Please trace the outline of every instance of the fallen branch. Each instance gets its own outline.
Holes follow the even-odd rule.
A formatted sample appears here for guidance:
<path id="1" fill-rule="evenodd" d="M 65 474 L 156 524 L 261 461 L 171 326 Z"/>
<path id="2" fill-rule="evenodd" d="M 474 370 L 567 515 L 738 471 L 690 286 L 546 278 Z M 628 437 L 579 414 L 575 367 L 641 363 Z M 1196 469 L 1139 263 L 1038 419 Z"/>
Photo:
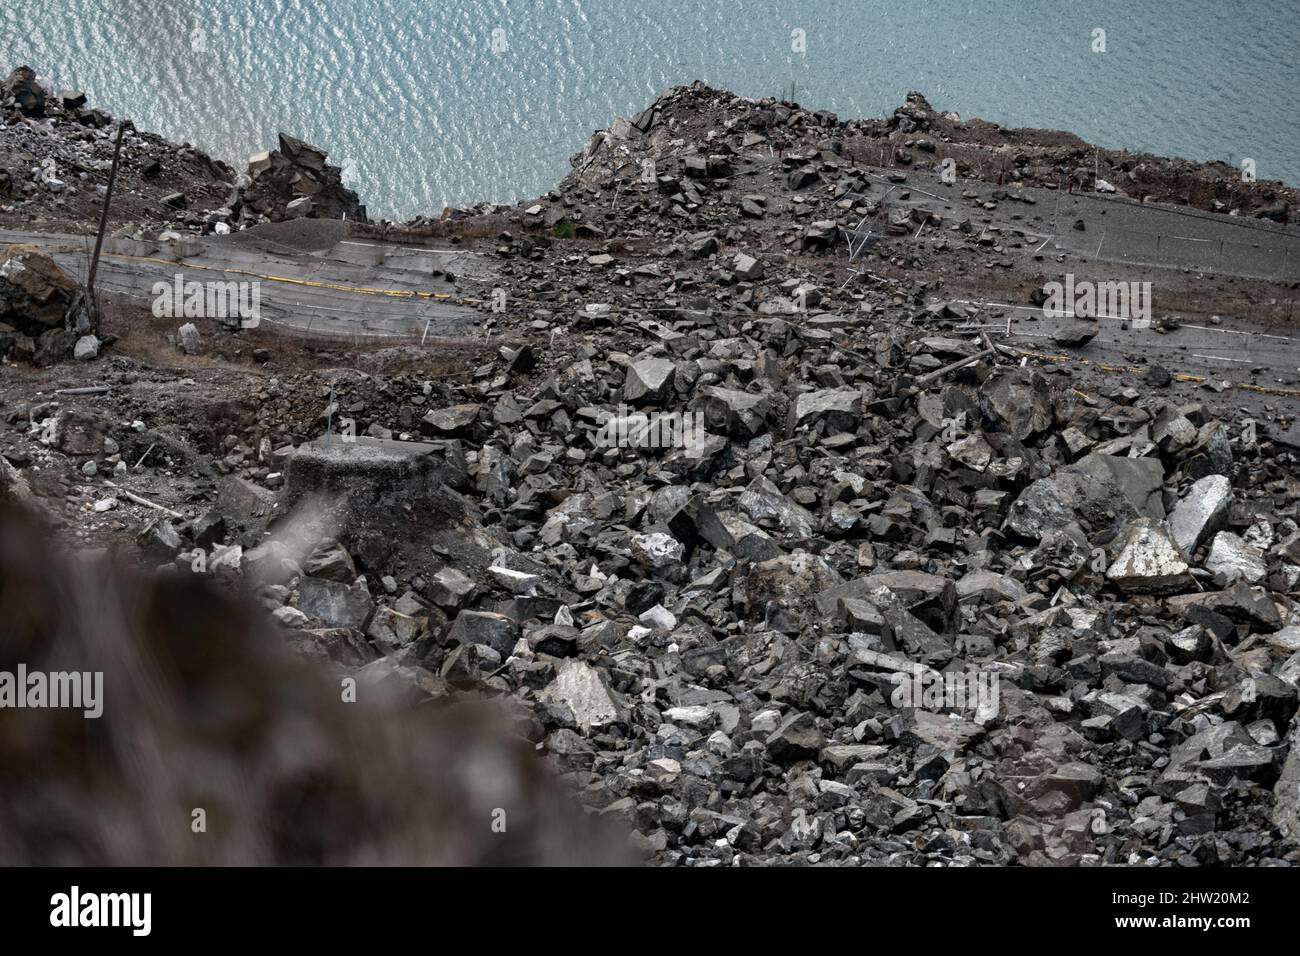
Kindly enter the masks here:
<path id="1" fill-rule="evenodd" d="M 960 369 L 975 363 L 994 354 L 997 349 L 987 349 L 980 352 L 950 364 L 918 378 L 914 382 L 915 387 L 922 388 L 934 381 Z"/>
<path id="2" fill-rule="evenodd" d="M 125 489 L 120 488 L 112 482 L 106 481 L 104 485 L 117 491 L 124 497 L 137 504 L 157 510 L 176 520 L 185 520 L 183 515 L 177 512 Z"/>
<path id="3" fill-rule="evenodd" d="M 138 470 L 143 462 L 157 445 L 153 443 L 149 447 L 136 463 L 132 470 Z"/>
<path id="4" fill-rule="evenodd" d="M 985 346 L 986 350 L 994 350 L 1013 357 L 1018 357 L 1016 350 L 1010 347 L 993 342 L 986 331 L 981 331 L 981 338 Z"/>

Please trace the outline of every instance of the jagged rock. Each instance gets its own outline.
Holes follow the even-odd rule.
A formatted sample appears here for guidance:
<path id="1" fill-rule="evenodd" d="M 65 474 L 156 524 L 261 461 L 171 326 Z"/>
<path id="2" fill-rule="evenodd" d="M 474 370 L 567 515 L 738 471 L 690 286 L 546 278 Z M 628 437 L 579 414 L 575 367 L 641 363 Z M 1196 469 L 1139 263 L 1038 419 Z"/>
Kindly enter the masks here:
<path id="1" fill-rule="evenodd" d="M 796 399 L 791 408 L 789 426 L 793 430 L 811 422 L 825 419 L 830 431 L 853 431 L 861 420 L 861 395 L 856 389 L 829 389 L 802 393 Z"/>
<path id="2" fill-rule="evenodd" d="M 800 538 L 811 537 L 816 523 L 814 516 L 801 506 L 791 501 L 769 480 L 761 476 L 753 480 L 737 502 L 753 521 L 772 521 L 788 534 Z"/>
<path id="3" fill-rule="evenodd" d="M 208 573 L 218 576 L 234 577 L 243 573 L 243 547 L 238 545 L 225 546 L 220 544 L 213 545 L 211 557 L 207 561 Z"/>
<path id="4" fill-rule="evenodd" d="M 63 328 L 49 329 L 38 337 L 35 353 L 32 360 L 37 367 L 47 367 L 58 363 L 70 350 L 72 346 L 71 338 Z"/>
<path id="5" fill-rule="evenodd" d="M 706 503 L 701 496 L 695 495 L 670 517 L 667 524 L 674 537 L 682 543 L 687 554 L 704 542 L 718 550 L 728 550 L 734 547 L 735 541 L 715 510 Z"/>
<path id="6" fill-rule="evenodd" d="M 0 319 L 11 323 L 35 336 L 52 327 L 62 325 L 77 301 L 77 285 L 49 256 L 41 252 L 13 252 L 0 261 Z"/>
<path id="7" fill-rule="evenodd" d="M 254 154 L 249 158 L 247 184 L 240 188 L 235 202 L 231 206 L 232 216 L 246 220 L 264 216 L 276 221 L 306 215 L 316 218 L 346 219 L 363 222 L 367 220 L 366 209 L 355 192 L 342 184 L 342 170 L 326 163 L 327 152 L 281 132 L 277 149 Z"/>
<path id="8" fill-rule="evenodd" d="M 1169 519 L 1170 529 L 1176 545 L 1189 556 L 1225 522 L 1233 497 L 1230 482 L 1225 476 L 1215 474 L 1204 477 L 1195 482 L 1175 507 Z"/>
<path id="9" fill-rule="evenodd" d="M 913 709 L 899 738 L 901 743 L 913 747 L 927 745 L 944 751 L 955 750 L 961 751 L 985 735 L 985 729 L 974 722 L 944 714 L 939 714 L 921 709 Z"/>
<path id="10" fill-rule="evenodd" d="M 814 717 L 809 713 L 797 712 L 786 717 L 766 739 L 766 745 L 768 752 L 774 760 L 784 763 L 791 763 L 796 761 L 816 759 L 825 741 Z"/>
<path id="11" fill-rule="evenodd" d="M 512 593 L 522 595 L 531 594 L 542 580 L 542 576 L 495 565 L 487 568 L 487 574 L 500 586 Z"/>
<path id="12" fill-rule="evenodd" d="M 694 706 L 674 707 L 666 710 L 663 715 L 665 720 L 675 724 L 703 730 L 707 730 L 713 727 L 717 719 L 717 713 L 705 706 L 698 705 Z"/>
<path id="13" fill-rule="evenodd" d="M 634 558 L 647 567 L 653 569 L 674 567 L 680 564 L 684 554 L 684 546 L 670 535 L 659 532 L 648 534 L 634 535 L 631 541 L 631 550 Z"/>
<path id="14" fill-rule="evenodd" d="M 100 346 L 100 340 L 94 335 L 84 335 L 77 339 L 74 348 L 74 358 L 81 361 L 87 361 L 98 357 Z"/>
<path id="15" fill-rule="evenodd" d="M 956 582 L 956 592 L 961 603 L 1008 601 L 1018 602 L 1028 597 L 1028 592 L 1021 583 L 1010 577 L 987 570 L 970 571 Z"/>
<path id="16" fill-rule="evenodd" d="M 770 399 L 765 395 L 716 386 L 708 386 L 699 391 L 706 427 L 709 431 L 728 434 L 738 438 L 748 438 L 758 434 L 765 429 L 766 417 L 771 407 Z"/>
<path id="17" fill-rule="evenodd" d="M 192 323 L 186 323 L 177 329 L 177 345 L 186 355 L 198 355 L 202 350 L 202 343 L 200 334 L 196 326 Z"/>
<path id="18" fill-rule="evenodd" d="M 811 223 L 805 227 L 800 234 L 800 241 L 801 249 L 808 251 L 818 251 L 826 249 L 833 245 L 838 236 L 839 228 L 834 220 L 820 220 Z"/>
<path id="19" fill-rule="evenodd" d="M 470 643 L 460 645 L 452 649 L 444 660 L 439 675 L 455 687 L 470 688 L 484 682 L 502 665 L 503 655 L 492 647 L 484 644 Z"/>
<path id="20" fill-rule="evenodd" d="M 1155 593 L 1177 592 L 1191 586 L 1190 570 L 1174 542 L 1165 524 L 1148 518 L 1143 518 L 1131 523 L 1125 530 L 1118 555 L 1107 570 L 1106 577 L 1125 591 Z"/>
<path id="21" fill-rule="evenodd" d="M 1230 434 L 1222 422 L 1210 421 L 1201 426 L 1198 430 L 1197 437 L 1183 466 L 1184 470 L 1192 477 L 1197 479 L 1214 474 L 1226 476 L 1230 473 L 1233 461 Z"/>
<path id="22" fill-rule="evenodd" d="M 270 615 L 275 621 L 283 626 L 297 629 L 304 627 L 311 622 L 308 616 L 296 608 L 289 606 L 282 606 L 274 610 Z"/>
<path id="23" fill-rule="evenodd" d="M 421 630 L 420 622 L 414 618 L 387 607 L 381 607 L 376 610 L 366 630 L 367 636 L 378 646 L 389 651 L 397 650 L 414 642 Z"/>
<path id="24" fill-rule="evenodd" d="M 1097 326 L 1072 326 L 1056 330 L 1052 335 L 1052 341 L 1060 346 L 1075 348 L 1081 347 L 1095 338 L 1098 331 Z"/>
<path id="25" fill-rule="evenodd" d="M 999 373 L 984 384 L 979 393 L 980 410 L 991 428 L 1004 432 L 1021 441 L 1049 428 L 1054 420 L 1047 384 L 1037 372 L 1016 369 Z"/>
<path id="26" fill-rule="evenodd" d="M 376 654 L 374 649 L 357 630 L 346 627 L 332 628 L 304 628 L 296 632 L 296 639 L 290 643 L 306 657 L 332 662 L 347 667 L 359 667 L 375 660 Z"/>
<path id="27" fill-rule="evenodd" d="M 343 547 L 336 542 L 328 542 L 317 547 L 302 564 L 303 571 L 307 576 L 338 582 L 344 584 L 350 584 L 356 580 L 357 570 L 351 557 Z"/>
<path id="28" fill-rule="evenodd" d="M 751 612 L 764 608 L 768 602 L 776 602 L 788 610 L 812 601 L 813 596 L 841 584 L 841 576 L 820 557 L 801 552 L 755 563 L 744 579 L 744 599 Z"/>
<path id="29" fill-rule="evenodd" d="M 1205 562 L 1205 567 L 1215 574 L 1216 581 L 1226 586 L 1240 580 L 1253 584 L 1259 583 L 1268 574 L 1263 552 L 1231 532 L 1222 531 L 1215 535 Z"/>
<path id="30" fill-rule="evenodd" d="M 883 587 L 900 599 L 909 611 L 940 632 L 951 632 L 956 623 L 957 605 L 957 589 L 952 581 L 939 576 L 917 571 L 888 571 L 875 573 L 828 589 L 816 595 L 815 602 L 818 610 L 825 618 L 834 613 L 842 599 L 870 599 Z"/>
<path id="31" fill-rule="evenodd" d="M 949 642 L 912 610 L 918 606 L 914 601 L 903 597 L 887 587 L 881 586 L 871 592 L 869 598 L 885 623 L 881 633 L 887 648 L 901 648 L 912 658 L 938 664 L 952 658 L 952 648 Z M 932 614 L 928 620 L 935 620 Z"/>
<path id="32" fill-rule="evenodd" d="M 432 410 L 423 417 L 422 422 L 430 427 L 433 431 L 447 435 L 461 433 L 472 427 L 479 415 L 481 406 L 477 404 L 461 404 Z"/>
<path id="33" fill-rule="evenodd" d="M 1170 636 L 1167 642 L 1171 657 L 1178 663 L 1187 663 L 1198 660 L 1206 660 L 1211 653 L 1212 645 L 1209 634 L 1203 626 L 1192 625 Z"/>
<path id="34" fill-rule="evenodd" d="M 763 263 L 756 258 L 744 253 L 740 253 L 734 258 L 733 269 L 740 278 L 750 281 L 755 281 L 761 278 L 763 274 Z"/>
<path id="35" fill-rule="evenodd" d="M 629 365 L 623 388 L 623 397 L 628 402 L 642 404 L 662 404 L 671 396 L 675 370 L 674 363 L 664 359 L 647 358 Z"/>
<path id="36" fill-rule="evenodd" d="M 1072 466 L 1072 471 L 1087 473 L 1104 479 L 1108 475 L 1139 515 L 1158 520 L 1165 519 L 1163 496 L 1164 468 L 1159 459 L 1122 457 L 1113 455 L 1090 454 Z"/>
<path id="37" fill-rule="evenodd" d="M 480 644 L 490 647 L 504 658 L 511 654 L 520 636 L 518 624 L 505 615 L 489 612 L 464 610 L 457 615 L 447 636 L 448 642 L 463 644 Z"/>
<path id="38" fill-rule="evenodd" d="M 1272 813 L 1272 820 L 1285 837 L 1294 842 L 1300 842 L 1300 723 L 1295 723 L 1287 739 L 1288 753 L 1277 781 L 1273 788 L 1274 805 Z"/>
<path id="39" fill-rule="evenodd" d="M 45 116 L 48 91 L 40 84 L 34 71 L 29 66 L 20 66 L 13 70 L 0 89 L 0 93 L 4 97 L 12 97 L 19 110 L 26 116 L 39 118 Z"/>
<path id="40" fill-rule="evenodd" d="M 358 584 L 351 585 L 331 580 L 303 577 L 299 582 L 297 607 L 309 617 L 322 623 L 328 627 L 342 627 L 364 630 L 373 610 L 374 605 L 370 595 L 364 587 Z"/>
<path id="41" fill-rule="evenodd" d="M 1282 618 L 1273 602 L 1266 594 L 1254 590 L 1244 581 L 1239 580 L 1224 591 L 1213 591 L 1174 596 L 1166 599 L 1171 609 L 1197 624 L 1193 616 L 1198 611 L 1208 611 L 1227 619 L 1266 632 L 1277 631 L 1282 625 Z"/>
<path id="42" fill-rule="evenodd" d="M 719 244 L 716 234 L 712 232 L 705 232 L 690 236 L 687 251 L 688 257 L 692 259 L 706 258 L 717 253 L 719 248 Z"/>
<path id="43" fill-rule="evenodd" d="M 1079 761 L 1060 764 L 1055 770 L 1045 773 L 1036 779 L 1031 786 L 1031 791 L 1034 795 L 1056 793 L 1063 795 L 1066 799 L 1066 806 L 1070 809 L 1076 809 L 1094 799 L 1104 783 L 1104 775 L 1095 767 L 1090 764 Z"/>
<path id="44" fill-rule="evenodd" d="M 1137 511 L 1109 474 L 1109 469 L 1095 469 L 1091 472 L 1071 466 L 1053 475 L 1033 482 L 1012 504 L 1006 523 L 1008 529 L 1021 536 L 1036 540 L 1051 532 L 1063 531 L 1081 519 L 1094 529 L 1115 529 L 1123 522 L 1138 516 Z"/>
<path id="45" fill-rule="evenodd" d="M 564 704 L 572 711 L 574 720 L 585 734 L 621 720 L 624 712 L 620 701 L 610 688 L 602 672 L 583 661 L 570 658 L 561 662 L 557 669 L 555 678 L 543 691 L 542 698 Z"/>
<path id="46" fill-rule="evenodd" d="M 168 519 L 158 518 L 148 522 L 137 537 L 137 543 L 143 551 L 160 560 L 171 560 L 183 547 L 181 539 L 175 528 Z"/>

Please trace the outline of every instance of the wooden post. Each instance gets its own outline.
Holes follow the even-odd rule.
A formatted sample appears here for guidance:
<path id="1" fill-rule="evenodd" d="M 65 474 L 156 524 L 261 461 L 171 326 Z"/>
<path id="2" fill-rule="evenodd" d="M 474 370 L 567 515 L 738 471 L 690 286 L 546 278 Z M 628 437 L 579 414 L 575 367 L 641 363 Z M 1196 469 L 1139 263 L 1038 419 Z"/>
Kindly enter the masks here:
<path id="1" fill-rule="evenodd" d="M 124 120 L 119 125 L 112 162 L 103 205 L 87 283 L 87 294 L 92 312 L 98 314 L 95 299 L 95 281 L 113 193 L 119 162 L 122 143 L 125 130 L 130 123 Z"/>

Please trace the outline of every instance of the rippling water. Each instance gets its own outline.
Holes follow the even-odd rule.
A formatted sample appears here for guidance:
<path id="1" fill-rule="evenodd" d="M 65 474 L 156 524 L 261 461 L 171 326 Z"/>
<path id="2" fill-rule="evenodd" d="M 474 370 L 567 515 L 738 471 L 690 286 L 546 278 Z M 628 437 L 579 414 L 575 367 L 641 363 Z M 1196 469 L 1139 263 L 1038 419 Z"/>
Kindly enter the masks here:
<path id="1" fill-rule="evenodd" d="M 92 102 L 171 138 L 191 142 L 238 165 L 283 129 L 327 148 L 377 215 L 404 217 L 454 204 L 535 196 L 556 183 L 590 132 L 647 105 L 663 88 L 697 79 L 750 96 L 771 95 L 793 81 L 799 102 L 851 117 L 890 113 L 909 89 L 920 89 L 938 107 L 1011 125 L 1063 128 L 1105 145 L 1197 159 L 1256 160 L 1258 176 L 1300 183 L 1300 0 L 1259 3 L 1195 0 L 1145 5 L 1130 0 L 930 2 L 891 0 L 160 0 L 6 0 L 0 7 L 0 68 L 27 62 L 58 86 L 84 89 Z M 1105 29 L 1106 53 L 1091 52 L 1096 28 Z"/>

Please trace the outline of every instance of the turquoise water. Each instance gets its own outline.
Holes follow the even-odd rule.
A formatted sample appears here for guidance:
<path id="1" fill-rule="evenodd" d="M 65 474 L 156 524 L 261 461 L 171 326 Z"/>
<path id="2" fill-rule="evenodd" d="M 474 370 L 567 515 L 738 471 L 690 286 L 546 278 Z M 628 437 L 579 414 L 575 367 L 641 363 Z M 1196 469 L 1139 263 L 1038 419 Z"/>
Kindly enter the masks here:
<path id="1" fill-rule="evenodd" d="M 922 90 L 936 107 L 1011 125 L 1065 128 L 1104 145 L 1200 159 L 1255 160 L 1258 176 L 1300 183 L 1300 0 L 1260 3 L 1208 0 L 1052 2 L 988 0 L 982 3 L 890 0 L 323 0 L 7 0 L 0 8 L 0 67 L 28 62 L 58 86 L 84 89 L 92 102 L 173 139 L 188 141 L 239 165 L 283 129 L 325 147 L 376 214 L 403 217 L 482 200 L 508 201 L 545 192 L 569 170 L 568 160 L 592 131 L 647 105 L 663 88 L 697 79 L 750 96 L 772 95 L 793 81 L 799 102 L 849 117 L 888 114 L 911 88 Z M 1092 53 L 1095 28 L 1106 30 L 1106 53 Z M 804 52 L 795 51 L 797 30 L 804 31 Z"/>

